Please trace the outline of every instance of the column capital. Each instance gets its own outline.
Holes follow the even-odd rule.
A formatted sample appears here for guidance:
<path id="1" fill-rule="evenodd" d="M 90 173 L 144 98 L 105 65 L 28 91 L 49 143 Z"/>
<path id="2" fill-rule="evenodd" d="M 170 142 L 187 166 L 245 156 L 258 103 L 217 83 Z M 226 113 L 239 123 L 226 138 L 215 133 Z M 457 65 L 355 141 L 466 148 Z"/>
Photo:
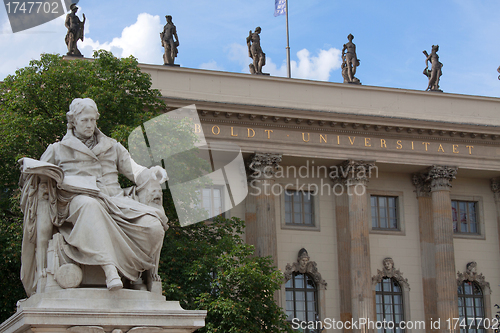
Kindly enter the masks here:
<path id="1" fill-rule="evenodd" d="M 430 197 L 431 195 L 431 186 L 430 182 L 426 180 L 428 176 L 424 173 L 418 173 L 412 175 L 412 182 L 416 189 L 415 193 L 416 191 L 417 198 L 422 197 Z"/>
<path id="2" fill-rule="evenodd" d="M 266 153 L 256 152 L 249 157 L 246 162 L 247 176 L 250 179 L 259 179 L 266 178 L 270 179 L 273 178 L 276 172 L 279 167 L 282 160 L 282 154 L 272 153 Z"/>
<path id="3" fill-rule="evenodd" d="M 448 166 L 434 165 L 427 170 L 427 181 L 430 181 L 431 191 L 450 190 L 451 188 L 451 181 L 456 178 L 458 167 Z"/>
<path id="4" fill-rule="evenodd" d="M 333 182 L 337 183 L 348 184 L 359 183 L 366 184 L 372 176 L 372 169 L 376 169 L 375 161 L 351 160 L 347 160 L 336 166 L 336 168 L 330 172 L 330 177 Z M 378 170 L 375 170 L 377 175 L 378 175 Z"/>

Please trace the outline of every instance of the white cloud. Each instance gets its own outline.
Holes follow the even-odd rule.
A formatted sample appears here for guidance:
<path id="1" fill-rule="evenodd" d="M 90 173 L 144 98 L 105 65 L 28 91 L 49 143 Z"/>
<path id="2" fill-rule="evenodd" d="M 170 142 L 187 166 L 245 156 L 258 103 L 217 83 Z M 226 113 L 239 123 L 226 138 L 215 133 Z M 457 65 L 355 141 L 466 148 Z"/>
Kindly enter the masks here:
<path id="1" fill-rule="evenodd" d="M 67 50 L 64 39 L 67 30 L 64 26 L 65 15 L 64 15 L 37 27 L 15 33 L 12 32 L 6 13 L 4 22 L 0 14 L 0 21 L 3 21 L 0 32 L 0 60 L 0 82 L 9 74 L 14 74 L 15 70 L 29 65 L 29 61 L 35 59 L 39 59 L 42 53 L 54 53 L 65 54 Z"/>
<path id="2" fill-rule="evenodd" d="M 307 49 L 303 49 L 297 52 L 298 62 L 292 59 L 291 63 L 292 77 L 295 78 L 329 81 L 331 71 L 341 68 L 341 51 L 335 48 L 331 48 L 328 50 L 319 50 L 318 55 L 314 57 Z M 248 73 L 248 64 L 252 62 L 248 55 L 248 47 L 235 43 L 228 46 L 227 51 L 229 60 L 236 62 L 242 66 L 242 72 Z M 274 76 L 278 76 L 287 77 L 287 66 L 284 60 L 279 67 L 274 63 L 270 57 L 267 57 L 263 72 L 267 72 Z"/>
<path id="3" fill-rule="evenodd" d="M 222 71 L 225 69 L 221 66 L 219 66 L 215 60 L 211 60 L 211 61 L 204 63 L 202 63 L 199 67 L 200 69 L 215 70 Z"/>
<path id="4" fill-rule="evenodd" d="M 126 57 L 132 55 L 137 58 L 140 63 L 149 63 L 158 64 L 163 63 L 161 42 L 159 34 L 163 29 L 163 25 L 160 22 L 160 17 L 157 15 L 154 16 L 147 13 L 142 13 L 138 15 L 137 21 L 133 24 L 124 28 L 120 37 L 116 37 L 110 42 L 103 42 L 95 41 L 91 38 L 86 37 L 80 48 L 83 54 L 89 58 L 92 54 L 93 50 L 104 49 L 112 52 L 119 57 Z"/>
<path id="5" fill-rule="evenodd" d="M 318 56 L 311 56 L 310 52 L 306 49 L 300 50 L 297 54 L 298 62 L 294 60 L 291 61 L 291 70 L 293 78 L 297 78 L 327 81 L 329 80 L 331 71 L 334 70 L 339 69 L 341 65 L 341 51 L 331 47 L 329 50 L 320 50 Z M 271 75 L 280 76 L 286 76 L 287 74 L 286 62 L 283 62 L 280 68 L 269 59 L 265 67 L 265 70 L 269 71 Z"/>

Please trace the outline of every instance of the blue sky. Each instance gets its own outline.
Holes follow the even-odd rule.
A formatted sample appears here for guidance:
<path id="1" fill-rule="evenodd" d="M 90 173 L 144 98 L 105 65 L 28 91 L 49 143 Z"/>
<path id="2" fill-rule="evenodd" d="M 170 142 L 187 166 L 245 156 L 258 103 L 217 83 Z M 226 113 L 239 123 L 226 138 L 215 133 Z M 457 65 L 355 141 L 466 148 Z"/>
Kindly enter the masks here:
<path id="1" fill-rule="evenodd" d="M 430 52 L 432 44 L 440 45 L 439 56 L 444 66 L 440 85 L 444 92 L 463 94 L 500 97 L 500 81 L 496 70 L 500 65 L 500 0 L 422 0 L 418 1 L 372 0 L 345 1 L 331 0 L 289 0 L 290 47 L 293 64 L 292 78 L 343 82 L 340 67 L 340 51 L 349 33 L 353 33 L 360 65 L 356 75 L 364 85 L 423 90 L 427 87 L 427 79 L 422 73 L 426 63 L 422 50 Z M 125 0 L 121 2 L 80 0 L 78 16 L 85 12 L 87 18 L 85 42 L 78 45 L 84 56 L 90 57 L 94 48 L 105 48 L 120 56 L 134 55 L 143 63 L 162 64 L 162 51 L 159 35 L 165 22 L 165 15 L 172 15 L 180 39 L 179 54 L 175 62 L 185 67 L 248 73 L 249 58 L 246 46 L 248 32 L 258 26 L 262 27 L 261 44 L 268 60 L 263 70 L 277 76 L 286 76 L 286 42 L 285 16 L 273 17 L 274 0 L 167 1 L 151 0 L 139 1 Z M 0 11 L 0 80 L 17 69 L 28 65 L 30 60 L 39 58 L 41 53 L 66 54 L 64 16 L 37 27 L 13 35 L 4 6 Z"/>

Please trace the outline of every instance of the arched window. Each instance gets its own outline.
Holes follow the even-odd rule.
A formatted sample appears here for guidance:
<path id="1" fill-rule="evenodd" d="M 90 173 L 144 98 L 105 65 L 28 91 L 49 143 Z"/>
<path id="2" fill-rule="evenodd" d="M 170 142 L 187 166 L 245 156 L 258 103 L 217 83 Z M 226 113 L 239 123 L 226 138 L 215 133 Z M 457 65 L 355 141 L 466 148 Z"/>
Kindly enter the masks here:
<path id="1" fill-rule="evenodd" d="M 301 322 L 316 321 L 318 318 L 318 304 L 317 287 L 312 277 L 307 274 L 299 273 L 294 273 L 291 279 L 287 281 L 285 286 L 286 296 L 286 311 L 289 322 L 296 318 Z M 309 330 L 305 330 L 305 332 L 309 332 Z"/>
<path id="2" fill-rule="evenodd" d="M 375 291 L 376 299 L 376 308 L 377 322 L 381 322 L 385 321 L 392 324 L 387 326 L 377 331 L 381 333 L 400 333 L 406 330 L 398 328 L 401 321 L 410 322 L 409 295 L 410 288 L 408 283 L 408 279 L 404 278 L 402 272 L 394 267 L 394 262 L 392 258 L 386 257 L 382 262 L 382 270 L 377 269 L 377 275 L 372 277 L 372 285 Z"/>
<path id="3" fill-rule="evenodd" d="M 478 332 L 485 333 L 486 329 L 491 327 L 491 300 L 490 296 L 491 292 L 489 283 L 487 283 L 483 274 L 477 272 L 477 263 L 473 261 L 466 264 L 466 270 L 464 273 L 458 272 L 457 282 L 458 290 L 458 302 L 460 333 Z"/>
<path id="4" fill-rule="evenodd" d="M 399 323 L 405 320 L 404 317 L 403 294 L 402 288 L 396 279 L 387 277 L 384 277 L 376 286 L 376 309 L 377 321 L 382 322 L 385 318 L 385 321 L 394 323 L 394 329 L 379 329 L 378 332 L 403 332 L 403 330 L 399 329 Z"/>
<path id="5" fill-rule="evenodd" d="M 476 281 L 463 281 L 463 283 L 458 286 L 458 301 L 460 324 L 465 324 L 461 327 L 460 332 L 485 332 L 484 325 L 485 311 L 482 287 Z"/>
<path id="6" fill-rule="evenodd" d="M 284 273 L 285 281 L 283 298 L 285 301 L 284 307 L 286 311 L 288 321 L 292 322 L 292 327 L 298 324 L 303 326 L 308 323 L 307 328 L 301 331 L 309 333 L 321 332 L 322 327 L 321 321 L 325 316 L 325 309 L 320 307 L 320 304 L 324 304 L 325 297 L 326 283 L 322 278 L 317 268 L 316 262 L 310 260 L 307 250 L 303 248 L 298 253 L 297 261 L 291 264 L 287 264 Z M 308 324 L 312 322 L 314 323 L 313 328 Z"/>

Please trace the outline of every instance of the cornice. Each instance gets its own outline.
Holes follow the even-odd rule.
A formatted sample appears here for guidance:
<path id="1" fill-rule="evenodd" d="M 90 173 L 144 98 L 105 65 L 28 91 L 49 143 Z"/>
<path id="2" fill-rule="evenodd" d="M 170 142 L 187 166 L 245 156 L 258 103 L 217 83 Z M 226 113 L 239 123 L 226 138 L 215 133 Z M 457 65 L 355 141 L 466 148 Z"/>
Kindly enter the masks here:
<path id="1" fill-rule="evenodd" d="M 458 142 L 491 145 L 500 145 L 500 127 L 491 127 L 492 131 L 488 132 L 481 125 L 481 131 L 475 126 L 474 131 L 458 130 L 450 130 L 439 127 L 429 128 L 422 126 L 396 126 L 391 122 L 395 119 L 381 117 L 376 123 L 372 121 L 362 121 L 361 116 L 356 116 L 356 122 L 343 120 L 334 121 L 331 115 L 327 118 L 322 119 L 307 117 L 280 116 L 267 113 L 258 112 L 252 113 L 215 111 L 203 109 L 198 109 L 201 121 L 206 122 L 237 125 L 242 126 L 271 127 L 302 131 L 321 132 L 358 135 L 364 136 L 368 135 L 381 136 L 389 138 L 399 138 L 403 137 L 418 140 L 427 140 L 449 142 Z M 389 121 L 384 125 L 381 124 L 381 119 Z M 419 120 L 415 120 L 415 125 L 418 125 Z M 455 124 L 459 127 L 464 125 Z M 438 123 L 444 125 L 450 125 L 443 123 Z"/>

